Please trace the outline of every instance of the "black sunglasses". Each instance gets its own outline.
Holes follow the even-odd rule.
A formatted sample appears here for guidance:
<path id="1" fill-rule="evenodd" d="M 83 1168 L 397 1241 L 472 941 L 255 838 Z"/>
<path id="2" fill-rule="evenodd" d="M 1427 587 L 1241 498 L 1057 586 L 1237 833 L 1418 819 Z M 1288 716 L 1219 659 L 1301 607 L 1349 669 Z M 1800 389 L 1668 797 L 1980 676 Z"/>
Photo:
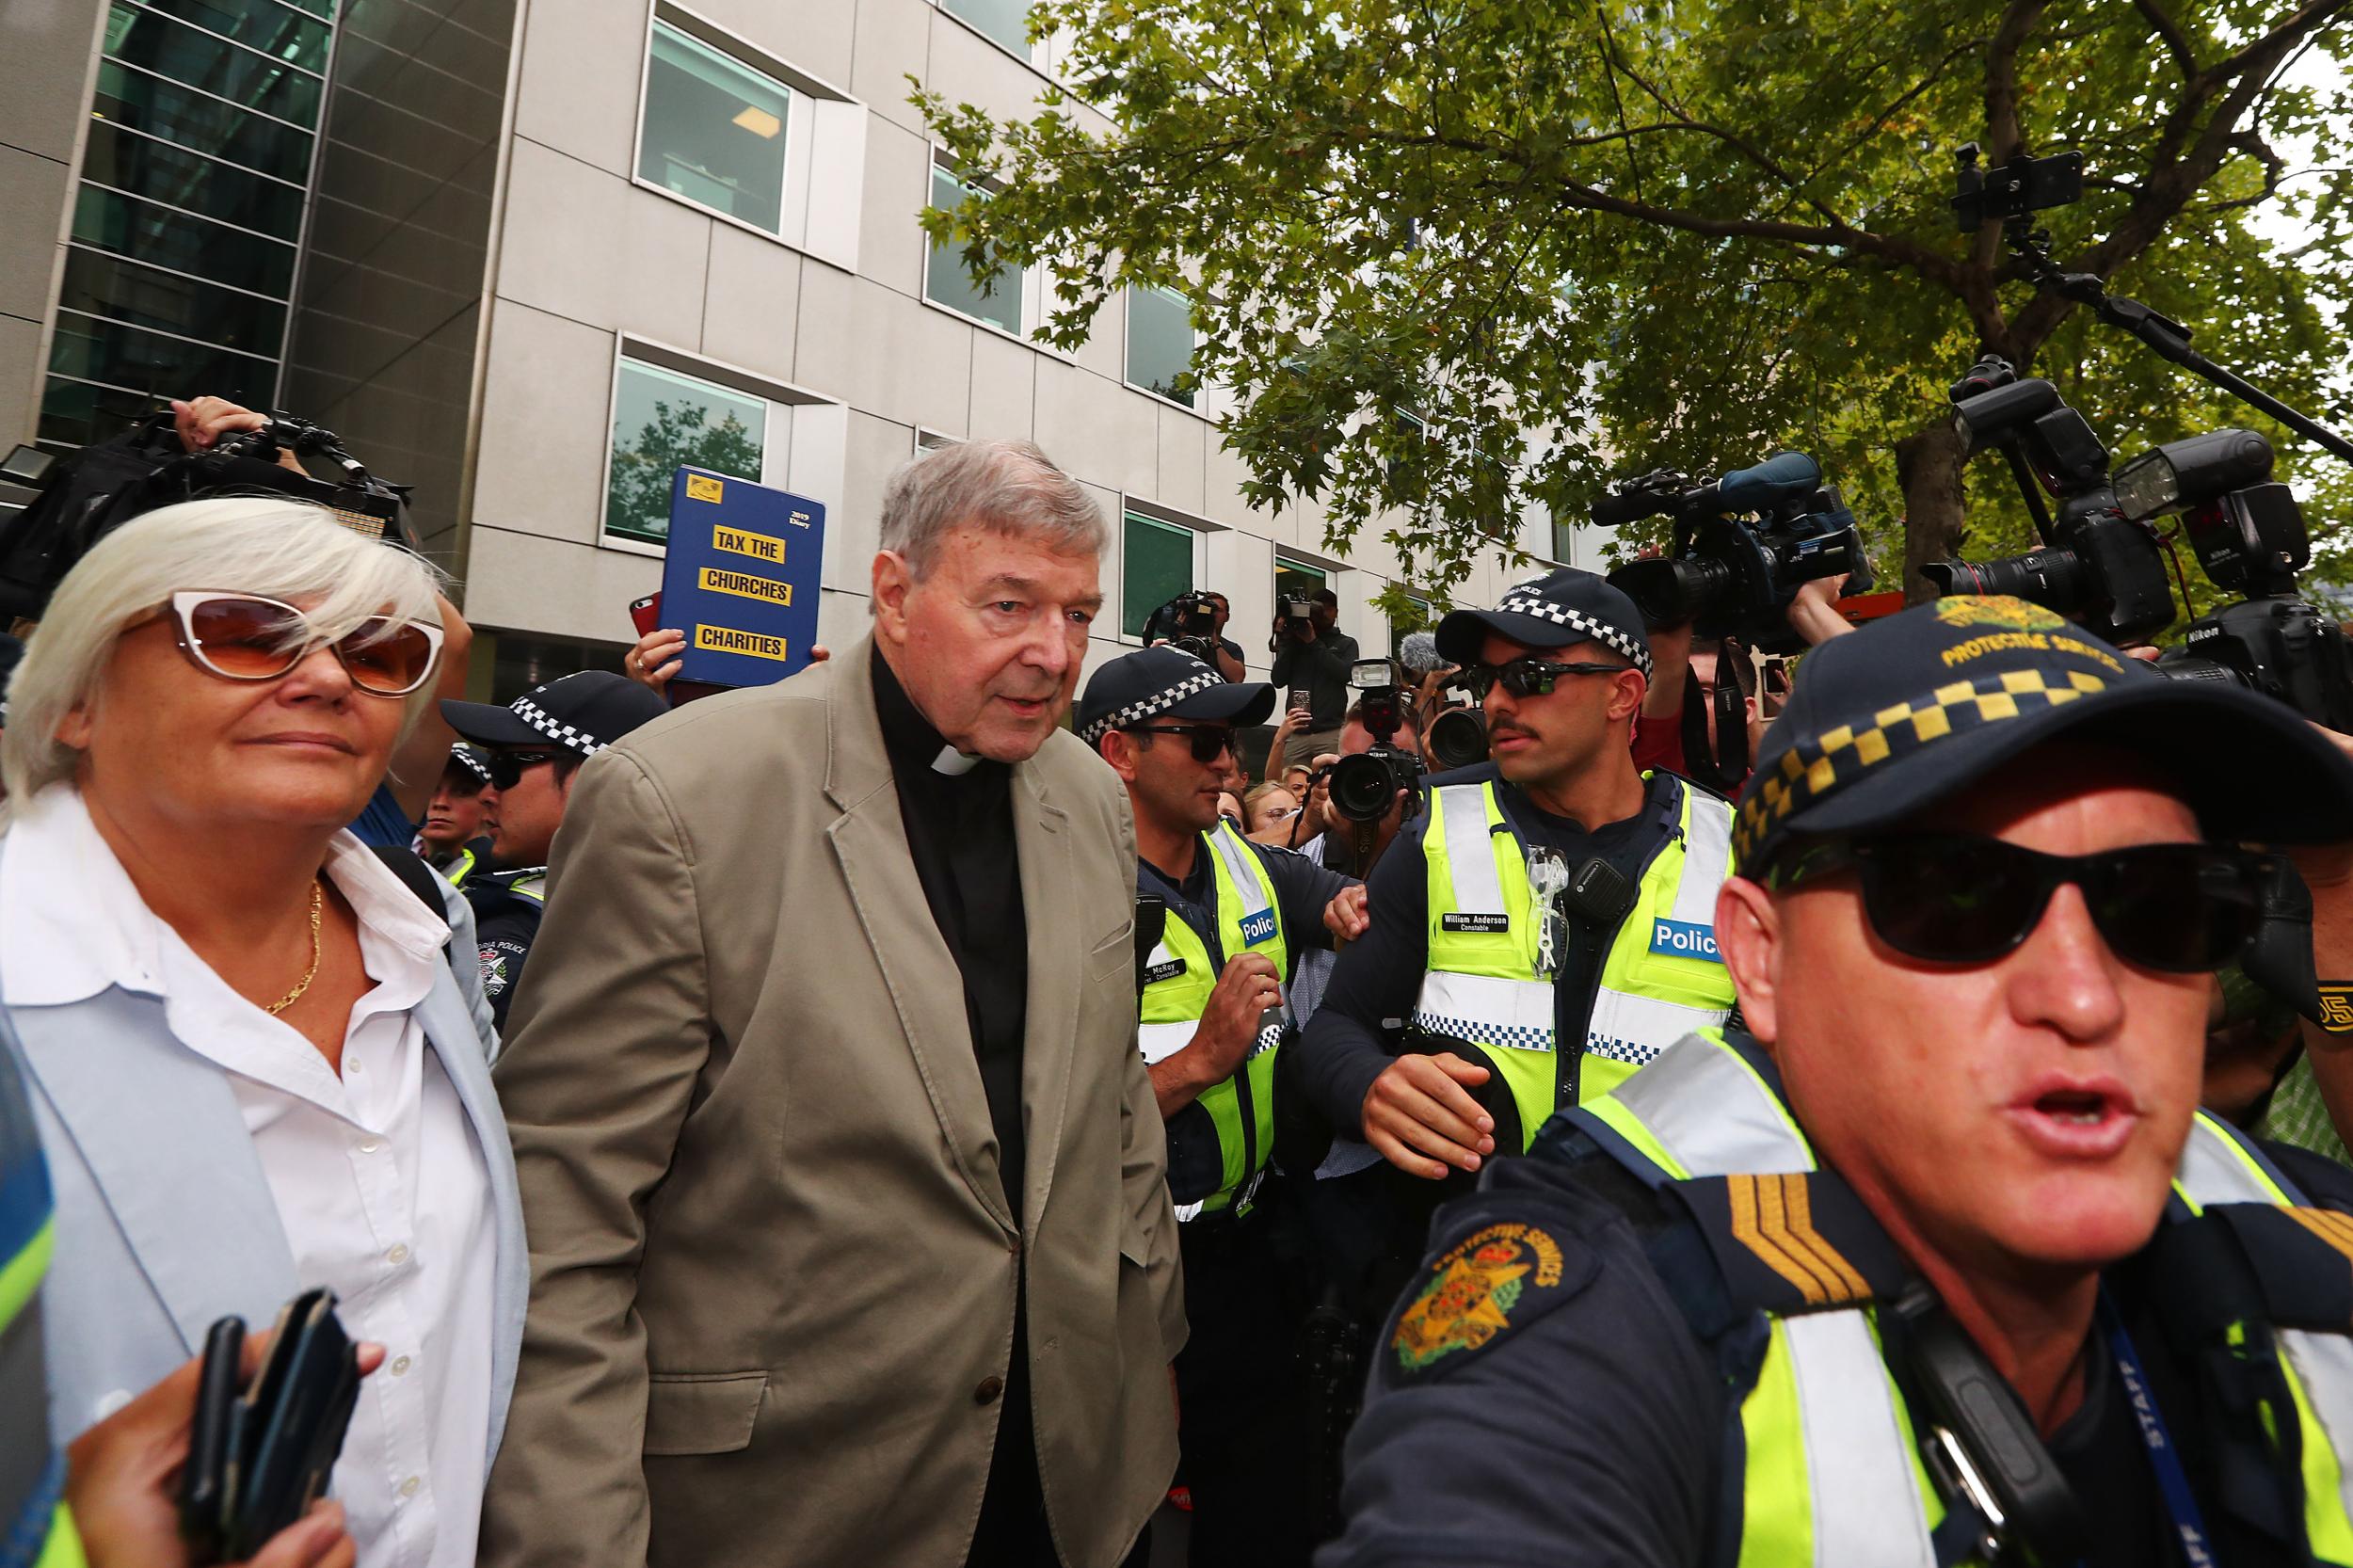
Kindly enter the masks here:
<path id="1" fill-rule="evenodd" d="M 1187 736 L 1192 758 L 1198 762 L 1210 763 L 1234 744 L 1234 736 L 1231 728 L 1212 725 L 1133 727 L 1127 732 L 1134 734 Z"/>
<path id="2" fill-rule="evenodd" d="M 522 773 L 530 767 L 545 762 L 555 762 L 574 754 L 561 750 L 504 750 L 492 752 L 488 760 L 491 783 L 502 791 L 512 789 L 520 782 Z"/>
<path id="3" fill-rule="evenodd" d="M 1555 663 L 1526 656 L 1499 664 L 1473 664 L 1463 667 L 1454 681 L 1482 702 L 1494 685 L 1500 682 L 1511 695 L 1524 697 L 1550 695 L 1561 677 L 1573 674 L 1618 674 L 1631 666 L 1590 661 Z"/>
<path id="4" fill-rule="evenodd" d="M 1850 869 L 1859 872 L 1865 914 L 1881 940 L 1900 953 L 1932 962 L 1965 965 L 1987 963 L 2019 948 L 2041 921 L 2050 897 L 2062 883 L 2081 888 L 2094 925 L 2115 954 L 2140 968 L 2173 973 L 2210 972 L 2233 958 L 2261 923 L 2264 888 L 2278 867 L 2273 856 L 2191 843 L 2137 846 L 2075 856 L 2050 856 L 1989 837 L 1920 833 L 1827 842 L 1801 850 L 1769 873 L 1768 886 L 1788 888 Z"/>

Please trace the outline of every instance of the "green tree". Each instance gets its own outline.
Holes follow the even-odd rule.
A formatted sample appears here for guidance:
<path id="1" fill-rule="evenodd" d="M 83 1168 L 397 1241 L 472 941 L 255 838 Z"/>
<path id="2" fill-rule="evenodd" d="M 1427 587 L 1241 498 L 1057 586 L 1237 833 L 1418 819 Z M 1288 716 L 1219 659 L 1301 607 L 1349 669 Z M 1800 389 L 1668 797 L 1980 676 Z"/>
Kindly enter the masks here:
<path id="1" fill-rule="evenodd" d="M 680 467 L 692 467 L 756 481 L 761 476 L 761 444 L 731 410 L 712 424 L 708 407 L 697 404 L 677 405 L 658 399 L 653 414 L 632 441 L 616 446 L 611 460 L 607 511 L 608 525 L 658 543 L 666 539 L 675 473 Z"/>
<path id="2" fill-rule="evenodd" d="M 2347 93 L 2285 80 L 2304 51 L 2344 51 L 2343 0 L 2100 0 L 2057 8 L 2036 0 L 1813 0 L 1800 10 L 1745 0 L 1041 0 L 1031 25 L 1066 36 L 1064 82 L 1031 118 L 1002 120 L 919 88 L 914 98 L 952 154 L 999 191 L 923 219 L 981 277 L 1001 259 L 1048 268 L 1055 304 L 1040 335 L 1065 347 L 1085 339 L 1096 310 L 1129 283 L 1182 292 L 1203 340 L 1195 373 L 1229 384 L 1241 404 L 1222 437 L 1248 466 L 1253 504 L 1318 496 L 1336 547 L 1385 514 L 1406 518 L 1385 535 L 1441 591 L 1485 548 L 1512 541 L 1526 504 L 1579 518 L 1610 476 L 1663 466 L 1719 472 L 1788 443 L 1816 454 L 1865 520 L 1883 566 L 2022 547 L 2029 538 L 2009 473 L 1993 463 L 1965 473 L 1945 393 L 1983 345 L 2057 381 L 2121 456 L 2216 424 L 2264 422 L 2063 300 L 2023 284 L 1993 232 L 1958 234 L 1948 206 L 1956 145 L 1976 140 L 1990 163 L 2072 148 L 2088 158 L 2085 199 L 2045 216 L 2061 260 L 2193 327 L 2199 345 L 2294 403 L 2318 409 L 2348 288 Z M 2315 530 L 2353 486 L 2267 428 L 2306 490 Z M 2249 220 L 2282 211 L 2313 237 L 2285 255 Z"/>

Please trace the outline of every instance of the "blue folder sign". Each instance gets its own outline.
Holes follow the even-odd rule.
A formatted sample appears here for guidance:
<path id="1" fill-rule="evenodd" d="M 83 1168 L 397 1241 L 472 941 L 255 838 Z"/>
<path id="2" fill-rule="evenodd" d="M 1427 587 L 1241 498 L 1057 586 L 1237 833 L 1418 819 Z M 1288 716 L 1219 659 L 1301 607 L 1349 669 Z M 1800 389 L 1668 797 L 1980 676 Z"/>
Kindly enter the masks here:
<path id="1" fill-rule="evenodd" d="M 822 504 L 745 479 L 682 467 L 674 475 L 661 620 L 686 632 L 687 641 L 678 680 L 737 687 L 772 683 L 805 667 L 817 625 L 824 520 Z"/>

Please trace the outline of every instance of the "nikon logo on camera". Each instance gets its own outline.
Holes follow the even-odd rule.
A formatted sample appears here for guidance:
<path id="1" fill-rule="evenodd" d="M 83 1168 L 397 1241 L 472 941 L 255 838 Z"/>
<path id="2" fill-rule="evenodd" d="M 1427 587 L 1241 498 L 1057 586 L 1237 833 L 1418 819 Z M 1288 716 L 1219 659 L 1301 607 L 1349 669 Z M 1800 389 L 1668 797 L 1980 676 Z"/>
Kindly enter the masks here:
<path id="1" fill-rule="evenodd" d="M 722 525 L 715 525 L 713 531 L 713 545 L 716 550 L 773 564 L 781 565 L 785 562 L 785 542 L 780 539 Z"/>
<path id="2" fill-rule="evenodd" d="M 698 571 L 698 585 L 706 590 L 788 606 L 792 604 L 792 584 L 718 568 L 705 567 Z"/>
<path id="3" fill-rule="evenodd" d="M 698 623 L 695 629 L 695 646 L 698 649 L 744 655 L 781 662 L 788 661 L 787 641 L 782 637 Z"/>

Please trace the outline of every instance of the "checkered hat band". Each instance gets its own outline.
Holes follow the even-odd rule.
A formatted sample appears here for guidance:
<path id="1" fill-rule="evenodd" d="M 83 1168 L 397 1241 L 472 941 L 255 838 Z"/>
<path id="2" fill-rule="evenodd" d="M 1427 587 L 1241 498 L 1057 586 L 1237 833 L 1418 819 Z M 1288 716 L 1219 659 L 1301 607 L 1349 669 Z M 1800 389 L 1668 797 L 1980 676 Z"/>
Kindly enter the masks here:
<path id="1" fill-rule="evenodd" d="M 536 729 L 563 744 L 584 755 L 593 755 L 603 747 L 602 742 L 571 725 L 559 720 L 526 697 L 516 699 L 509 711 Z"/>
<path id="2" fill-rule="evenodd" d="M 1128 728 L 1174 708 L 1192 696 L 1225 683 L 1222 676 L 1205 666 L 1198 673 L 1173 686 L 1130 703 L 1089 724 L 1080 733 L 1080 739 L 1091 746 L 1098 744 L 1102 736 L 1112 730 Z"/>
<path id="3" fill-rule="evenodd" d="M 2027 669 L 1952 682 L 1923 697 L 1880 710 L 1867 727 L 1843 726 L 1793 746 L 1755 783 L 1739 807 L 1733 844 L 1735 870 L 1742 870 L 1785 819 L 1853 783 L 1891 759 L 1902 758 L 1951 736 L 2058 706 L 2104 689 L 2108 682 L 2089 672 Z"/>
<path id="4" fill-rule="evenodd" d="M 452 747 L 452 760 L 483 783 L 488 784 L 492 780 L 488 765 L 465 746 Z"/>
<path id="5" fill-rule="evenodd" d="M 1567 628 L 1584 638 L 1599 642 L 1628 658 L 1648 677 L 1653 672 L 1653 661 L 1646 640 L 1635 637 L 1609 624 L 1593 619 L 1574 609 L 1543 598 L 1507 595 L 1497 606 L 1497 612 L 1525 615 Z"/>

